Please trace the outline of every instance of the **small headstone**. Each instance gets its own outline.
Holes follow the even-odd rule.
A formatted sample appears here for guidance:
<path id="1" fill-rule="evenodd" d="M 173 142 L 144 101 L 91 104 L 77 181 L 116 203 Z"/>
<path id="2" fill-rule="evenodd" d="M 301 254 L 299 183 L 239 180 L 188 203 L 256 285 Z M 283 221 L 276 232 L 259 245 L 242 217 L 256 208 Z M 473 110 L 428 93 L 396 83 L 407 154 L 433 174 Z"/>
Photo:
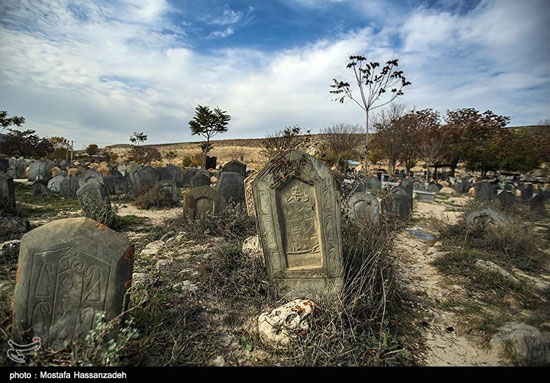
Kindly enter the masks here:
<path id="1" fill-rule="evenodd" d="M 93 169 L 88 169 L 83 172 L 77 176 L 77 180 L 79 184 L 79 188 L 80 187 L 84 186 L 87 182 L 91 181 L 95 181 L 100 184 L 104 186 L 104 179 L 101 173 Z"/>
<path id="2" fill-rule="evenodd" d="M 379 222 L 379 203 L 376 197 L 369 193 L 361 192 L 357 192 L 352 195 L 348 200 L 349 216 L 352 221 L 365 221 L 370 222 L 376 224 Z"/>
<path id="3" fill-rule="evenodd" d="M 546 213 L 545 208 L 545 199 L 542 193 L 538 193 L 536 196 L 531 199 L 530 204 L 530 211 L 543 215 L 547 214 Z"/>
<path id="4" fill-rule="evenodd" d="M 441 190 L 443 186 L 436 182 L 432 181 L 428 184 L 427 191 L 433 193 L 437 193 Z"/>
<path id="5" fill-rule="evenodd" d="M 128 179 L 121 174 L 120 172 L 116 171 L 104 177 L 104 185 L 106 190 L 109 195 L 122 195 L 128 193 Z"/>
<path id="6" fill-rule="evenodd" d="M 505 209 L 509 208 L 515 204 L 515 197 L 512 191 L 505 190 L 499 194 L 498 197 L 500 204 L 501 209 Z"/>
<path id="7" fill-rule="evenodd" d="M 382 184 L 380 180 L 375 176 L 369 176 L 365 181 L 367 190 L 375 190 L 380 191 L 382 186 Z"/>
<path id="8" fill-rule="evenodd" d="M 191 187 L 194 188 L 201 186 L 207 185 L 210 186 L 210 177 L 207 175 L 203 173 L 197 173 L 196 175 L 192 177 L 191 182 Z"/>
<path id="9" fill-rule="evenodd" d="M 503 214 L 489 207 L 483 207 L 481 208 L 466 212 L 464 215 L 464 220 L 468 226 L 477 227 L 484 227 L 489 224 L 499 226 L 507 222 L 507 217 Z"/>
<path id="10" fill-rule="evenodd" d="M 48 190 L 55 192 L 60 192 L 60 186 L 61 182 L 67 177 L 65 177 L 61 175 L 57 175 L 49 181 L 47 186 Z"/>
<path id="11" fill-rule="evenodd" d="M 75 198 L 76 196 L 76 192 L 77 192 L 79 188 L 79 184 L 77 179 L 73 176 L 66 176 L 59 184 L 59 191 L 62 196 L 66 198 Z"/>
<path id="12" fill-rule="evenodd" d="M 192 177 L 196 174 L 198 169 L 196 168 L 189 168 L 183 170 L 183 173 L 181 181 L 182 187 L 191 187 L 191 181 Z"/>
<path id="13" fill-rule="evenodd" d="M 11 213 L 15 212 L 16 206 L 16 202 L 15 195 L 14 191 L 13 178 L 4 172 L 0 172 L 0 215 Z"/>
<path id="14" fill-rule="evenodd" d="M 389 194 L 382 199 L 382 207 L 384 214 L 389 215 L 394 215 L 402 219 L 408 219 L 412 214 L 412 210 L 409 196 L 408 196 L 404 190 L 398 191 Z"/>
<path id="15" fill-rule="evenodd" d="M 223 211 L 225 204 L 225 200 L 217 191 L 206 185 L 184 192 L 184 213 L 191 219 L 197 218 L 207 213 L 210 213 L 215 215 L 220 213 Z"/>
<path id="16" fill-rule="evenodd" d="M 133 266 L 134 248 L 124 236 L 92 220 L 85 218 L 70 218 L 53 221 L 33 230 L 22 237 L 17 274 L 14 303 L 15 314 L 14 323 L 14 334 L 20 343 L 26 344 L 35 336 L 40 337 L 42 346 L 55 349 L 63 348 L 64 343 L 83 338 L 97 325 L 97 316 L 103 312 L 108 321 L 121 314 L 128 302 L 127 290 L 130 286 Z"/>
<path id="17" fill-rule="evenodd" d="M 31 188 L 31 192 L 34 198 L 35 197 L 40 197 L 48 194 L 49 190 L 48 190 L 47 186 L 40 181 L 35 181 L 32 186 Z"/>
<path id="18" fill-rule="evenodd" d="M 245 203 L 244 182 L 244 177 L 240 173 L 230 172 L 223 172 L 218 182 L 217 190 L 224 198 L 226 202 Z"/>
<path id="19" fill-rule="evenodd" d="M 340 197 L 334 174 L 321 160 L 297 150 L 292 150 L 271 160 L 258 175 L 252 184 L 257 220 L 257 228 L 266 260 L 269 281 L 275 295 L 292 297 L 339 296 L 343 287 L 343 274 Z"/>
<path id="20" fill-rule="evenodd" d="M 165 194 L 170 200 L 173 204 L 178 204 L 180 199 L 178 193 L 177 185 L 175 180 L 164 180 L 166 181 L 161 181 L 157 182 L 155 186 L 160 192 Z"/>
<path id="21" fill-rule="evenodd" d="M 425 191 L 425 186 L 423 181 L 419 180 L 415 180 L 412 182 L 413 186 L 413 190 L 418 191 Z"/>
<path id="22" fill-rule="evenodd" d="M 521 190 L 521 198 L 523 202 L 525 202 L 530 201 L 533 197 L 533 185 L 531 184 L 526 184 L 528 185 L 524 185 L 523 188 L 519 189 Z"/>
<path id="23" fill-rule="evenodd" d="M 107 193 L 103 185 L 95 181 L 91 180 L 77 190 L 77 195 L 85 217 L 87 217 L 107 226 L 111 226 L 114 222 L 115 218 L 115 213 L 112 211 L 110 201 Z"/>

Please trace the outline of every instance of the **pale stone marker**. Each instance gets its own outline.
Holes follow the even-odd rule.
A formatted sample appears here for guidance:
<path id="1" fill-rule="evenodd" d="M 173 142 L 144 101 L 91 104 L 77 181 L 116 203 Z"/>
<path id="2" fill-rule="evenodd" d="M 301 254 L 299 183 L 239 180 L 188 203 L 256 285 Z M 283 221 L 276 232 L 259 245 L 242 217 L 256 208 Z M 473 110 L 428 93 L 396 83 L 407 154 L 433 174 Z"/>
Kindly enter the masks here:
<path id="1" fill-rule="evenodd" d="M 213 214 L 218 214 L 223 211 L 225 204 L 225 200 L 217 191 L 206 185 L 184 192 L 183 206 L 184 204 L 184 213 L 192 219 L 197 218 L 209 212 Z"/>
<path id="2" fill-rule="evenodd" d="M 340 198 L 334 175 L 323 162 L 301 151 L 293 150 L 273 158 L 257 176 L 252 185 L 257 221 L 257 227 L 264 254 L 271 287 L 277 296 L 299 297 L 330 296 L 339 295 L 343 287 L 343 277 Z"/>
<path id="3" fill-rule="evenodd" d="M 354 194 L 348 199 L 349 215 L 350 219 L 354 221 L 358 220 L 359 221 L 365 220 L 372 223 L 377 224 L 379 221 L 379 203 L 376 197 L 369 193 L 359 192 Z"/>
<path id="4" fill-rule="evenodd" d="M 40 337 L 43 346 L 58 349 L 66 343 L 83 337 L 97 325 L 97 315 L 104 311 L 107 321 L 121 314 L 128 301 L 127 290 L 130 286 L 133 267 L 134 248 L 124 236 L 90 219 L 84 218 L 70 218 L 54 221 L 33 230 L 22 237 L 19 257 L 14 302 L 14 334 L 20 342 L 30 341 L 34 336 Z"/>

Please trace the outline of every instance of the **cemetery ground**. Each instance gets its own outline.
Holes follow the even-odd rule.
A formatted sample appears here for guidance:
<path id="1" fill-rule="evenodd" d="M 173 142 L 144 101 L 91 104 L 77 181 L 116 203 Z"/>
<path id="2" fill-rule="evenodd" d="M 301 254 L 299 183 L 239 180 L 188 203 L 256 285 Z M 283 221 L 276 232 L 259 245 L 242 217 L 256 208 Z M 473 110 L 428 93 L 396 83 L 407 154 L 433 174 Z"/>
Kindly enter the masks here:
<path id="1" fill-rule="evenodd" d="M 76 366 L 80 365 L 121 366 L 358 366 L 449 365 L 533 365 L 537 362 L 491 348 L 491 341 L 501 326 L 511 322 L 520 322 L 550 331 L 550 219 L 532 214 L 526 205 L 518 204 L 506 212 L 509 219 L 505 224 L 471 228 L 462 219 L 463 213 L 477 208 L 479 204 L 467 195 L 438 195 L 434 201 L 414 201 L 413 217 L 406 221 L 382 217 L 379 225 L 342 223 L 345 275 L 344 296 L 341 302 L 317 302 L 306 329 L 287 349 L 270 346 L 261 339 L 256 329 L 258 315 L 286 303 L 271 296 L 263 256 L 254 245 L 243 248 L 244 240 L 256 234 L 255 222 L 241 205 L 229 205 L 220 215 L 191 220 L 183 216 L 181 206 L 161 209 L 138 209 L 131 201 L 111 199 L 117 217 L 114 228 L 124 234 L 136 249 L 130 304 L 117 337 L 110 336 L 117 321 L 100 325 L 85 339 L 69 348 L 55 351 L 41 350 L 28 355 L 28 366 Z M 18 213 L 28 218 L 33 229 L 56 219 L 82 216 L 79 203 L 52 193 L 41 197 L 32 197 L 31 186 L 16 182 L 15 189 Z M 1 305 L 0 348 L 6 350 L 12 327 L 11 302 L 16 281 L 17 252 L 5 253 L 1 261 L 0 282 Z M 15 365 L 1 352 L 0 366 Z M 1 242 L 20 238 L 7 236 Z"/>

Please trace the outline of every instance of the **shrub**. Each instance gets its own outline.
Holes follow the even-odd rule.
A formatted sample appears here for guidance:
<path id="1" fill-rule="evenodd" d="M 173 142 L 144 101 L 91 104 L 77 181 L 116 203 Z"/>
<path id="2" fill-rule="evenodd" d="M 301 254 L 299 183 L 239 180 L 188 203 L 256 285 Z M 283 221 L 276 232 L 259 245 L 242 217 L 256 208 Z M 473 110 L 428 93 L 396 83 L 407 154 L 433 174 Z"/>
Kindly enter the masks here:
<path id="1" fill-rule="evenodd" d="M 178 204 L 172 197 L 169 191 L 161 188 L 157 186 L 154 186 L 143 193 L 139 195 L 135 198 L 134 203 L 138 208 L 142 209 L 157 208 L 172 207 Z"/>

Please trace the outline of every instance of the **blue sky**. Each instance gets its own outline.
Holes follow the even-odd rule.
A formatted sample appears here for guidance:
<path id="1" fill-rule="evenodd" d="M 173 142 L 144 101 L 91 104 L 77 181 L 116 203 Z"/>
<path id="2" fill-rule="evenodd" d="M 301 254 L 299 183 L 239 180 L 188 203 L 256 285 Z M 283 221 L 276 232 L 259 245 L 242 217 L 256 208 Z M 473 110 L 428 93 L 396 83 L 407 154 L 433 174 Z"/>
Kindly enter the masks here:
<path id="1" fill-rule="evenodd" d="M 145 132 L 149 137 L 148 143 L 199 141 L 199 137 L 191 136 L 188 124 L 198 104 L 222 108 L 232 116 L 228 132 L 215 138 L 238 138 L 259 137 L 296 124 L 313 132 L 338 123 L 361 124 L 364 119 L 361 109 L 351 103 L 338 104 L 328 92 L 333 78 L 351 81 L 351 73 L 346 68 L 348 56 L 359 54 L 381 62 L 397 57 L 406 77 L 412 84 L 399 100 L 410 108 L 432 108 L 444 115 L 446 110 L 470 107 L 510 116 L 512 125 L 535 124 L 550 117 L 550 0 L 411 1 L 351 0 L 276 0 L 266 1 L 171 0 L 79 1 L 55 0 L 42 1 L 4 0 L 0 4 L 0 109 L 27 118 L 24 127 L 34 129 L 42 136 L 63 136 L 76 142 L 76 149 L 95 142 L 101 146 L 117 143 L 128 143 L 133 132 Z"/>

